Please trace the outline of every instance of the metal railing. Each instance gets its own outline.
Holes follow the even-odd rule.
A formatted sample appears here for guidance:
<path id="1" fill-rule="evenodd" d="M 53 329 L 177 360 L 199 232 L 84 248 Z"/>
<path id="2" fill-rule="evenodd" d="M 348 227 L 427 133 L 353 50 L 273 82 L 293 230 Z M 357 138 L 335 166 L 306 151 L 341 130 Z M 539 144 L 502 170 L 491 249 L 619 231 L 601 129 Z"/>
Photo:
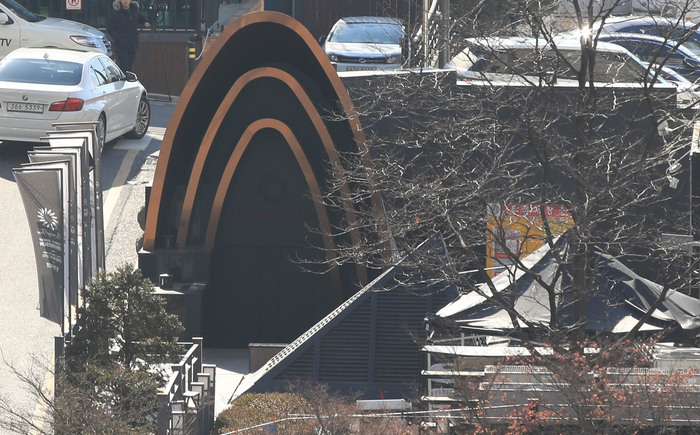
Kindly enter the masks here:
<path id="1" fill-rule="evenodd" d="M 157 396 L 158 413 L 156 435 L 200 435 L 209 434 L 213 426 L 215 415 L 215 364 L 203 364 L 203 341 L 202 337 L 195 337 L 191 343 L 180 343 L 190 347 L 179 363 L 171 365 L 172 370 L 168 383 Z"/>

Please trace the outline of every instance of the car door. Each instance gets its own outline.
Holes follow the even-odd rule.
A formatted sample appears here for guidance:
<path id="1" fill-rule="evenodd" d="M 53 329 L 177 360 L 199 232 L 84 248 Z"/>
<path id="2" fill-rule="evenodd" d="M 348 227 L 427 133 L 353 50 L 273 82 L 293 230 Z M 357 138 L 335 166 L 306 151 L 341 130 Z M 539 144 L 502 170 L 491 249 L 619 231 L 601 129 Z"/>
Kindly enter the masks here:
<path id="1" fill-rule="evenodd" d="M 665 44 L 664 45 L 657 43 L 657 48 L 654 49 L 654 53 L 658 53 L 655 63 L 660 64 L 663 62 L 665 66 L 673 70 L 679 74 L 693 81 L 697 79 L 698 77 L 700 65 L 692 58 L 679 51 L 673 50 L 673 46 Z"/>
<path id="2" fill-rule="evenodd" d="M 112 139 L 115 131 L 118 129 L 118 116 L 115 116 L 115 108 L 111 105 L 116 91 L 113 79 L 102 63 L 99 58 L 94 58 L 90 63 L 90 78 L 91 82 L 94 86 L 92 90 L 94 107 L 99 110 L 105 113 L 106 119 L 106 131 L 108 140 Z"/>
<path id="3" fill-rule="evenodd" d="M 141 90 L 139 86 L 132 82 L 127 81 L 125 73 L 108 57 L 102 56 L 100 59 L 108 72 L 112 75 L 118 77 L 115 87 L 119 94 L 118 98 L 114 103 L 121 121 L 120 128 L 125 132 L 132 129 L 136 119 L 137 110 L 141 95 Z"/>
<path id="4" fill-rule="evenodd" d="M 112 82 L 113 86 L 113 93 L 109 99 L 109 103 L 112 107 L 112 115 L 114 118 L 115 129 L 119 130 L 120 135 L 132 129 L 135 122 L 138 103 L 140 96 L 140 90 L 131 83 L 126 80 L 126 76 L 118 66 L 109 58 L 101 55 L 100 59 Z"/>
<path id="5" fill-rule="evenodd" d="M 7 15 L 7 22 L 0 24 L 0 58 L 4 57 L 15 49 L 20 47 L 21 33 L 20 25 L 17 20 L 13 20 L 11 15 L 4 5 L 0 5 L 0 13 Z"/>
<path id="6" fill-rule="evenodd" d="M 95 59 L 101 66 L 101 70 L 106 78 L 107 82 L 105 85 L 100 87 L 105 103 L 104 108 L 107 118 L 107 132 L 108 136 L 117 135 L 125 128 L 125 119 L 126 107 L 125 98 L 123 92 L 124 83 L 122 71 L 109 59 L 101 56 Z"/>
<path id="7" fill-rule="evenodd" d="M 90 65 L 91 81 L 93 74 L 98 85 L 93 89 L 93 94 L 96 100 L 99 101 L 99 106 L 105 114 L 107 124 L 106 126 L 107 140 L 111 140 L 120 135 L 124 127 L 124 104 L 121 92 L 124 83 L 121 78 L 119 69 L 108 68 L 102 57 L 98 57 L 93 59 Z"/>
<path id="8" fill-rule="evenodd" d="M 643 61 L 649 63 L 657 63 L 657 59 L 659 54 L 658 52 L 660 45 L 652 43 L 654 41 L 647 41 L 630 38 L 618 38 L 613 35 L 613 36 L 606 38 L 601 38 L 602 41 L 614 43 L 623 47 L 634 54 Z"/>

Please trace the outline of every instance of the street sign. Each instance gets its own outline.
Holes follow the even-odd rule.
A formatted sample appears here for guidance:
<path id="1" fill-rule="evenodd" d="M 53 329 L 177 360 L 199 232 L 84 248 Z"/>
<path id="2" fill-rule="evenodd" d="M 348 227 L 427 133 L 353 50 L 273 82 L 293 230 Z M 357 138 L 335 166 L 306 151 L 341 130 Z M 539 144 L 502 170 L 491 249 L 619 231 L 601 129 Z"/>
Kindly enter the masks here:
<path id="1" fill-rule="evenodd" d="M 66 0 L 66 10 L 82 10 L 82 0 Z"/>

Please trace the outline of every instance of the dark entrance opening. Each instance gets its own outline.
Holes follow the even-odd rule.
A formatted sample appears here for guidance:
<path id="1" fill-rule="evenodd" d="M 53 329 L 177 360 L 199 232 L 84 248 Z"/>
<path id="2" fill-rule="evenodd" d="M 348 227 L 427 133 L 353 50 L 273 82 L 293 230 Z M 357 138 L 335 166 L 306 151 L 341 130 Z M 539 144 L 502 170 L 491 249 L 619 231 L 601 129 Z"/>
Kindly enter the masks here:
<path id="1" fill-rule="evenodd" d="M 209 347 L 247 347 L 250 342 L 289 343 L 335 307 L 332 287 L 328 275 L 313 273 L 304 269 L 313 267 L 303 260 L 323 258 L 322 237 L 308 228 L 318 228 L 318 217 L 303 173 L 284 137 L 278 131 L 268 128 L 257 132 L 243 155 L 229 187 L 221 217 L 214 248 L 211 253 L 210 279 L 202 300 L 202 328 Z"/>

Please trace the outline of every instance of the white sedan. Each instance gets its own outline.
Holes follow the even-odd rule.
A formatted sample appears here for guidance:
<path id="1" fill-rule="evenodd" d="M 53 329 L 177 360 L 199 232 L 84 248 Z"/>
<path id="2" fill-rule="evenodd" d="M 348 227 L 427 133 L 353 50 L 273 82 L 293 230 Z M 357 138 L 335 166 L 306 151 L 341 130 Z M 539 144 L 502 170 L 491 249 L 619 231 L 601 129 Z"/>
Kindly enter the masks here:
<path id="1" fill-rule="evenodd" d="M 125 73 L 108 57 L 102 53 L 50 48 L 19 48 L 0 61 L 0 140 L 30 142 L 37 142 L 53 129 L 52 123 L 67 122 L 97 122 L 97 132 L 101 145 L 122 136 L 137 139 L 145 135 L 149 126 L 151 113 L 146 90 L 132 72 Z"/>
<path id="2" fill-rule="evenodd" d="M 350 71 L 398 70 L 403 62 L 401 45 L 405 35 L 402 21 L 396 18 L 364 16 L 362 17 L 344 17 L 337 21 L 332 28 L 327 38 L 321 36 L 320 43 L 337 72 Z"/>

